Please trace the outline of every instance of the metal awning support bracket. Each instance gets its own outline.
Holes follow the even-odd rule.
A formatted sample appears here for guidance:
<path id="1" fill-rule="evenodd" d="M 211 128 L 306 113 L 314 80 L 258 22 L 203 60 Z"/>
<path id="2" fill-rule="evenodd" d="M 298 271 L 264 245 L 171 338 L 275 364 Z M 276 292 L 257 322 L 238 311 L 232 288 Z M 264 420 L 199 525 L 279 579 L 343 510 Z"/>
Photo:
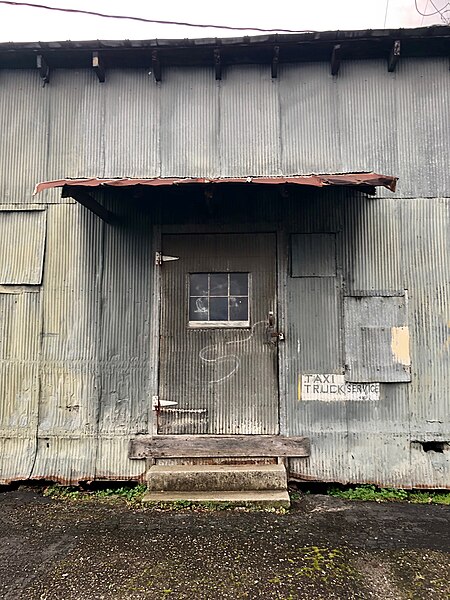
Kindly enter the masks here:
<path id="1" fill-rule="evenodd" d="M 84 190 L 73 186 L 66 186 L 63 187 L 62 194 L 63 198 L 71 197 L 84 206 L 105 222 L 109 224 L 113 224 L 118 222 L 118 217 L 102 205 Z"/>

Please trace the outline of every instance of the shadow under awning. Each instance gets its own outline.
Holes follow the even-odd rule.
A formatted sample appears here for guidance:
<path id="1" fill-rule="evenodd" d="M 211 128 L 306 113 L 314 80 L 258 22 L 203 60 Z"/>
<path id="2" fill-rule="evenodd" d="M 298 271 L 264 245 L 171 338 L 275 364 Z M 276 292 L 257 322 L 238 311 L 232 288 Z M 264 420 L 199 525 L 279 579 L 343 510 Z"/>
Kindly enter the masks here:
<path id="1" fill-rule="evenodd" d="M 393 176 L 379 174 L 371 172 L 353 173 L 318 174 L 287 176 L 275 176 L 215 178 L 200 177 L 196 178 L 70 178 L 41 182 L 35 186 L 34 195 L 46 190 L 56 188 L 63 188 L 61 197 L 71 197 L 90 210 L 107 222 L 113 223 L 116 217 L 89 194 L 87 188 L 125 188 L 135 186 L 151 186 L 155 187 L 182 186 L 192 184 L 214 185 L 219 184 L 298 185 L 320 188 L 335 186 L 352 187 L 373 195 L 376 187 L 383 187 L 395 193 L 398 178 Z"/>

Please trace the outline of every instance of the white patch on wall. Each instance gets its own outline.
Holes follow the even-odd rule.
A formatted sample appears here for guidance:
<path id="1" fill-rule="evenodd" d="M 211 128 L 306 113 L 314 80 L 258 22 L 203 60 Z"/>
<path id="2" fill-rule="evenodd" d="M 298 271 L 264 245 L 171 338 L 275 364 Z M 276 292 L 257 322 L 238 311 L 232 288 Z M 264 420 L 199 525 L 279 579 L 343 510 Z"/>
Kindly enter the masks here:
<path id="1" fill-rule="evenodd" d="M 380 396 L 380 383 L 355 383 L 345 382 L 345 375 L 335 374 L 304 374 L 299 376 L 298 395 L 298 400 L 307 401 L 311 400 L 330 401 L 370 401 L 379 400 Z"/>

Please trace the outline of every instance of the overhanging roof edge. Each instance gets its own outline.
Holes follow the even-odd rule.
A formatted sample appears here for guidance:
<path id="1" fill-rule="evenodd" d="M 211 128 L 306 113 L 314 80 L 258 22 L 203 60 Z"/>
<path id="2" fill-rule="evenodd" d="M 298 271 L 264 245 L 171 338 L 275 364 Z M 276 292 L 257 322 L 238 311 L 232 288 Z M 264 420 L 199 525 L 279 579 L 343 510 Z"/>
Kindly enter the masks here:
<path id="1" fill-rule="evenodd" d="M 225 178 L 209 178 L 205 177 L 189 178 L 69 178 L 37 183 L 33 195 L 37 194 L 47 189 L 51 189 L 65 186 L 94 188 L 99 187 L 129 187 L 138 185 L 149 186 L 165 186 L 195 184 L 222 184 L 231 183 L 272 185 L 277 184 L 290 184 L 316 187 L 341 186 L 349 186 L 356 187 L 361 186 L 384 187 L 395 193 L 398 177 L 369 172 L 362 172 L 358 173 L 337 173 L 284 176 L 256 176 Z"/>

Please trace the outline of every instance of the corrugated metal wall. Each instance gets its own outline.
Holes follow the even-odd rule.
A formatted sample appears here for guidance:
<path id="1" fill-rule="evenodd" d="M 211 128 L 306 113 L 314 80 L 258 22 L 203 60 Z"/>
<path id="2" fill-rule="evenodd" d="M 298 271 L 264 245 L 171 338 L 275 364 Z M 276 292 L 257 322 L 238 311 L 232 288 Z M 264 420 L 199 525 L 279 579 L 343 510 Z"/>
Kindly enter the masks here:
<path id="1" fill-rule="evenodd" d="M 450 414 L 448 409 L 450 330 L 450 273 L 449 262 L 450 238 L 450 199 L 366 199 L 349 197 L 335 200 L 342 211 L 343 228 L 338 237 L 342 261 L 336 277 L 311 278 L 288 278 L 288 360 L 287 367 L 288 389 L 286 426 L 289 434 L 311 436 L 311 458 L 291 461 L 291 469 L 299 478 L 347 482 L 371 482 L 384 485 L 411 487 L 450 487 L 450 459 L 447 452 L 426 451 L 420 442 L 450 440 Z M 407 321 L 409 325 L 412 369 L 411 383 L 383 383 L 379 401 L 349 402 L 300 401 L 297 392 L 298 375 L 306 373 L 344 373 L 346 358 L 342 353 L 343 306 L 342 295 L 348 295 L 352 301 L 358 298 L 393 301 L 400 289 L 407 300 Z M 292 232 L 305 231 L 302 218 L 304 207 L 299 203 L 295 221 L 291 226 Z M 317 225 L 310 230 L 337 231 L 339 222 L 329 223 L 329 213 L 323 214 L 323 228 Z M 309 289 L 306 302 L 302 294 L 305 287 Z"/>
<path id="2" fill-rule="evenodd" d="M 372 481 L 389 485 L 450 486 L 449 453 L 425 452 L 420 442 L 449 439 L 449 219 L 450 173 L 448 166 L 450 131 L 448 63 L 446 59 L 403 59 L 391 75 L 384 61 L 344 61 L 338 77 L 330 77 L 328 64 L 280 65 L 278 80 L 271 80 L 269 66 L 236 66 L 225 69 L 222 81 L 215 81 L 212 68 L 166 68 L 162 82 L 156 85 L 146 70 L 108 70 L 106 84 L 100 84 L 91 70 L 54 70 L 49 86 L 42 87 L 37 71 L 0 71 L 0 203 L 5 209 L 42 206 L 46 213 L 43 283 L 40 287 L 0 285 L 0 480 L 45 476 L 61 480 L 138 477 L 144 470 L 142 462 L 127 459 L 127 444 L 132 434 L 150 431 L 152 380 L 152 329 L 153 224 L 157 217 L 154 209 L 131 218 L 127 201 L 114 207 L 128 214 L 125 226 L 108 227 L 70 199 L 61 201 L 58 190 L 31 197 L 36 181 L 69 176 L 244 176 L 373 170 L 401 177 L 396 195 L 383 191 L 378 199 L 368 200 L 358 194 L 331 191 L 299 193 L 290 199 L 281 199 L 276 191 L 261 204 L 261 212 L 244 209 L 249 198 L 232 196 L 229 209 L 220 209 L 214 217 L 222 231 L 254 230 L 290 233 L 335 233 L 337 274 L 324 277 L 291 277 L 289 263 L 279 275 L 287 292 L 284 306 L 287 339 L 281 375 L 286 375 L 286 397 L 282 397 L 283 432 L 310 436 L 313 445 L 310 459 L 292 462 L 292 471 L 299 477 L 339 481 Z M 299 373 L 344 373 L 345 357 L 343 335 L 343 296 L 407 296 L 412 366 L 412 383 L 382 384 L 379 402 L 299 402 L 296 395 Z M 190 222 L 178 215 L 171 231 L 201 231 L 203 215 L 194 215 Z M 1 243 L 14 244 L 13 229 L 7 231 Z M 237 222 L 234 209 L 241 204 L 243 213 Z M 24 245 L 20 259 L 26 262 L 28 249 Z M 288 235 L 282 252 L 288 253 Z"/>
<path id="3" fill-rule="evenodd" d="M 222 81 L 215 81 L 212 68 L 165 68 L 163 82 L 156 84 L 146 70 L 108 70 L 106 84 L 100 84 L 91 70 L 55 70 L 50 84 L 42 87 L 37 71 L 2 71 L 0 94 L 2 137 L 0 141 L 0 172 L 8 174 L 0 181 L 0 203 L 32 201 L 31 192 L 35 182 L 59 177 L 102 176 L 200 176 L 204 177 L 291 174 L 372 170 L 400 176 L 397 197 L 444 197 L 450 186 L 450 174 L 447 163 L 450 135 L 449 95 L 448 62 L 446 58 L 422 59 L 401 60 L 395 73 L 387 73 L 385 60 L 344 61 L 337 78 L 329 75 L 329 65 L 324 63 L 281 65 L 278 79 L 271 80 L 269 66 L 236 66 L 226 68 Z M 47 191 L 37 198 L 38 203 L 58 202 L 58 192 Z"/>

